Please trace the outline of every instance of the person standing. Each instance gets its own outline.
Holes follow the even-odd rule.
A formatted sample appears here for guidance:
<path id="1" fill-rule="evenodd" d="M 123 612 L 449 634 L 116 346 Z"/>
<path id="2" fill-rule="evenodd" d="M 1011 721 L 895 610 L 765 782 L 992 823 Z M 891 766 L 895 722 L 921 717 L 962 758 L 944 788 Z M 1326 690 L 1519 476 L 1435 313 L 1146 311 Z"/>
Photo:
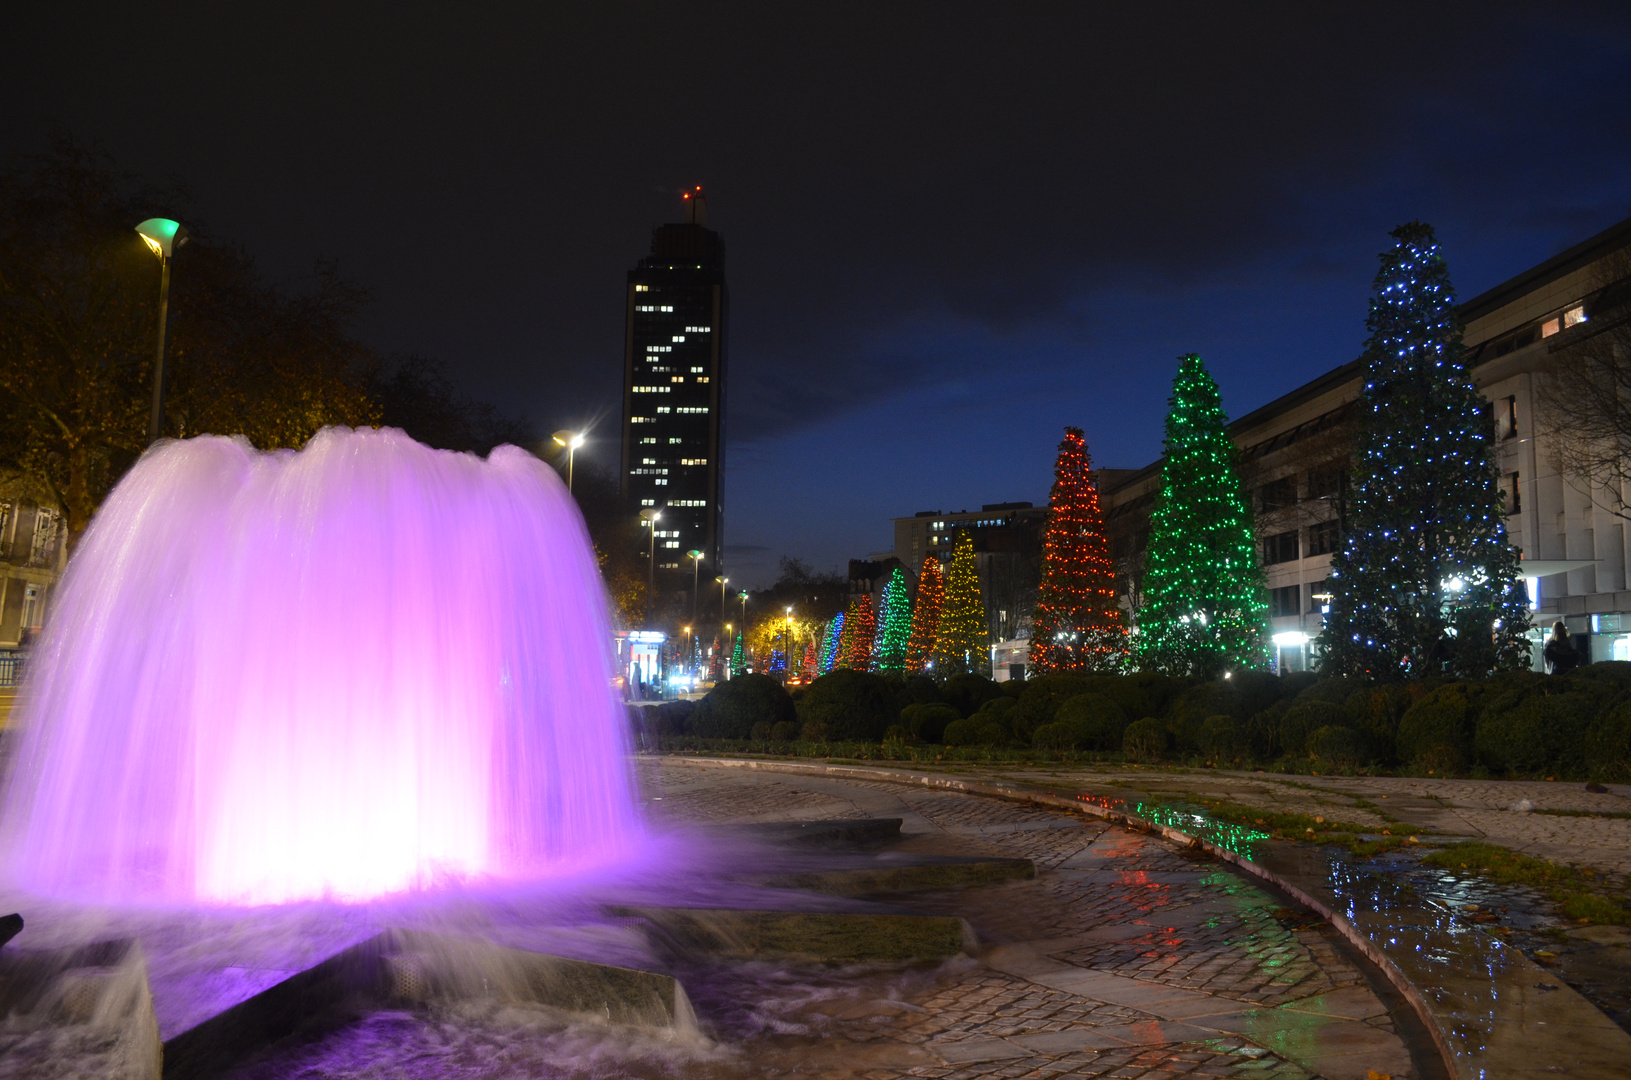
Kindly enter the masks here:
<path id="1" fill-rule="evenodd" d="M 1578 667 L 1580 658 L 1579 654 L 1570 641 L 1564 621 L 1558 620 L 1554 625 L 1552 634 L 1548 637 L 1543 653 L 1545 664 L 1552 675 L 1564 674 Z"/>

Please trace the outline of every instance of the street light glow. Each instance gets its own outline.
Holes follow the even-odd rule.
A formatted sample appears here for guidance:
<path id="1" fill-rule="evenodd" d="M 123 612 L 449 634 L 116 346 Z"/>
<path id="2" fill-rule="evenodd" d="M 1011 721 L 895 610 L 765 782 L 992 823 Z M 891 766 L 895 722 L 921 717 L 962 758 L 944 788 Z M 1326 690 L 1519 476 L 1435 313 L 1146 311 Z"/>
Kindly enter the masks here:
<path id="1" fill-rule="evenodd" d="M 152 252 L 162 259 L 169 259 L 174 253 L 175 249 L 185 245 L 190 237 L 184 227 L 174 220 L 162 218 L 151 218 L 140 223 L 135 229 Z"/>

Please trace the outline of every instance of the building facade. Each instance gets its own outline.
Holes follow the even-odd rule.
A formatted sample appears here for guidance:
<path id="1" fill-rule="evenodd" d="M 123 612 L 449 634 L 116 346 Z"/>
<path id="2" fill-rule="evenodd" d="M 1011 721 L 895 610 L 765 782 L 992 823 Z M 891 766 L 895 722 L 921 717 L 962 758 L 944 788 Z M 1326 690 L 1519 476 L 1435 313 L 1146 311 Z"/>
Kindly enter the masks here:
<path id="1" fill-rule="evenodd" d="M 1568 361 L 1567 350 L 1627 316 L 1625 294 L 1631 286 L 1631 221 L 1626 221 L 1460 305 L 1468 368 L 1486 400 L 1495 453 L 1507 495 L 1507 538 L 1519 551 L 1535 614 L 1536 666 L 1544 630 L 1561 617 L 1588 660 L 1631 659 L 1631 554 L 1625 520 L 1614 513 L 1631 493 L 1581 490 L 1558 472 L 1544 437 L 1538 383 L 1549 364 Z M 1241 452 L 1242 479 L 1252 498 L 1257 536 L 1269 592 L 1276 657 L 1281 670 L 1301 670 L 1314 663 L 1313 642 L 1322 629 L 1330 559 L 1342 540 L 1348 468 L 1357 432 L 1357 408 L 1364 372 L 1364 361 L 1355 359 L 1231 423 L 1228 429 Z M 1160 466 L 1159 461 L 1132 473 L 1101 473 L 1101 498 L 1126 609 L 1136 611 L 1141 604 L 1141 571 Z"/>
<path id="2" fill-rule="evenodd" d="M 706 204 L 699 189 L 685 196 L 687 221 L 654 228 L 650 254 L 628 273 L 621 467 L 621 491 L 630 504 L 660 512 L 652 537 L 642 547 L 642 557 L 654 549 L 657 571 L 689 569 L 688 551 L 701 550 L 704 567 L 719 568 L 723 537 L 722 508 L 727 305 L 722 237 L 706 228 Z"/>

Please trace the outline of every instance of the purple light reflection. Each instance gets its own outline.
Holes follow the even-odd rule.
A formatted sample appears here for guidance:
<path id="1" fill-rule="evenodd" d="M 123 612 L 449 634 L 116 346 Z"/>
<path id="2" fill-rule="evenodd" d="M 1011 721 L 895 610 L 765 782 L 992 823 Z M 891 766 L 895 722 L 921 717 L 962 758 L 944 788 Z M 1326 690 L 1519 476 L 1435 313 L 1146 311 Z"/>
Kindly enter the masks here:
<path id="1" fill-rule="evenodd" d="M 322 898 L 355 901 L 454 880 L 523 879 L 575 874 L 626 858 L 643 838 L 606 645 L 610 638 L 602 585 L 580 515 L 553 469 L 510 446 L 484 460 L 430 449 L 393 430 L 326 429 L 299 452 L 258 453 L 242 441 L 208 436 L 157 446 L 136 465 L 108 499 L 74 557 L 32 669 L 3 819 L 5 876 L 28 891 L 87 901 L 263 904 Z"/>

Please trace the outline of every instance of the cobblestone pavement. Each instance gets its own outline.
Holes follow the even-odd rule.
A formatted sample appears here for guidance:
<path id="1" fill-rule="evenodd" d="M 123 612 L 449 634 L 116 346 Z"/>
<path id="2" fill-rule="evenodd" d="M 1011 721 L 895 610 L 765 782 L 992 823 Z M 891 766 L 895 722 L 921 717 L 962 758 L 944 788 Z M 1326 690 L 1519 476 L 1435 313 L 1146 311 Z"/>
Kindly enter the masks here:
<path id="1" fill-rule="evenodd" d="M 1589 792 L 1582 782 L 1494 781 L 1400 777 L 1329 777 L 1189 769 L 1145 769 L 1076 767 L 1014 768 L 982 767 L 981 776 L 1046 787 L 1060 792 L 1081 791 L 1115 795 L 1119 790 L 1169 796 L 1195 794 L 1271 810 L 1326 816 L 1380 829 L 1395 822 L 1456 839 L 1476 838 L 1557 862 L 1592 867 L 1622 875 L 1631 874 L 1631 785 L 1606 785 L 1606 792 Z M 1529 809 L 1513 809 L 1527 802 Z"/>
<path id="2" fill-rule="evenodd" d="M 1377 977 L 1360 970 L 1337 935 L 1221 865 L 1191 856 L 1171 843 L 1088 818 L 954 793 L 871 781 L 769 774 L 647 760 L 640 775 L 655 818 L 677 825 L 845 817 L 902 817 L 903 853 L 1026 856 L 1038 866 L 1038 878 L 913 899 L 914 907 L 964 916 L 982 940 L 979 956 L 885 990 L 858 977 L 847 994 L 817 995 L 789 1007 L 755 1003 L 759 1011 L 781 1009 L 765 1030 L 821 1033 L 818 1052 L 804 1051 L 793 1073 L 874 1077 L 1324 1077 L 1335 1080 L 1438 1075 L 1439 1064 L 1405 1004 Z M 704 1021 L 727 1005 L 697 1002 Z"/>

